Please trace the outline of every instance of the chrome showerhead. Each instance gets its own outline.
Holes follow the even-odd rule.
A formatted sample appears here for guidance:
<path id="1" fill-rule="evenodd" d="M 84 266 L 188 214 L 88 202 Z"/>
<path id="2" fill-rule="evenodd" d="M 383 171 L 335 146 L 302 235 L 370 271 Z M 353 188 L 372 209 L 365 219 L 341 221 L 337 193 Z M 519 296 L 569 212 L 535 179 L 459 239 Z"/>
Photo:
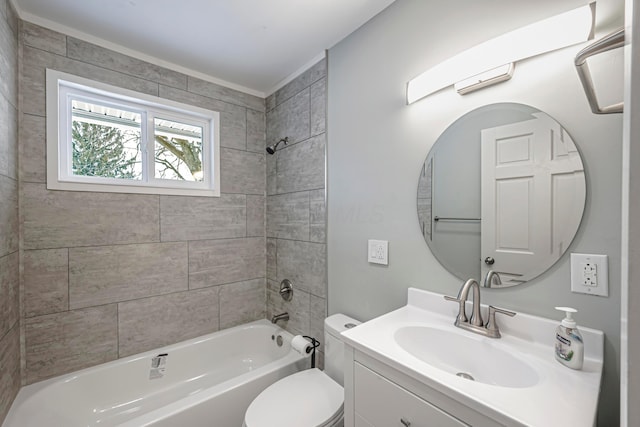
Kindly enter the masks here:
<path id="1" fill-rule="evenodd" d="M 266 148 L 267 153 L 272 155 L 273 154 L 275 153 L 277 148 L 280 143 L 284 142 L 285 145 L 287 145 L 288 141 L 288 137 L 286 137 L 281 139 L 276 143 L 271 145 Z"/>

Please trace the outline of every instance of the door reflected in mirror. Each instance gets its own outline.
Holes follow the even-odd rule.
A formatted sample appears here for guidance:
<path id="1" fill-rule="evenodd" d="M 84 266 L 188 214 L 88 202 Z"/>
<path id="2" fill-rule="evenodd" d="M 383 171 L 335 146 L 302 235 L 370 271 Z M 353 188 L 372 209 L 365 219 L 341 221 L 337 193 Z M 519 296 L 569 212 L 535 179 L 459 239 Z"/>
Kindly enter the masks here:
<path id="1" fill-rule="evenodd" d="M 579 228 L 585 204 L 586 188 L 583 163 L 574 142 L 561 125 L 544 112 L 522 104 L 503 103 L 484 106 L 465 114 L 446 129 L 433 146 L 424 163 L 419 180 L 417 202 L 420 227 L 424 238 L 434 255 L 445 268 L 462 280 L 473 278 L 482 280 L 492 271 L 498 273 L 488 284 L 495 288 L 514 286 L 537 277 L 557 262 L 567 249 Z"/>

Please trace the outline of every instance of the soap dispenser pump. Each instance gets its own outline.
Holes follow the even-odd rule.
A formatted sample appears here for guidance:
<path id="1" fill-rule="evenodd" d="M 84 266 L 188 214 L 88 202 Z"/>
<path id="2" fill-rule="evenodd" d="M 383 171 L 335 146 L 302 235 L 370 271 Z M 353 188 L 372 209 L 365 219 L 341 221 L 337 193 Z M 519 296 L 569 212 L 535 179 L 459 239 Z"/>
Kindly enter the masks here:
<path id="1" fill-rule="evenodd" d="M 556 329 L 555 354 L 555 358 L 561 363 L 570 368 L 578 370 L 582 369 L 584 358 L 584 346 L 582 337 L 572 316 L 578 310 L 568 307 L 555 307 L 557 310 L 565 312 L 565 317 Z"/>

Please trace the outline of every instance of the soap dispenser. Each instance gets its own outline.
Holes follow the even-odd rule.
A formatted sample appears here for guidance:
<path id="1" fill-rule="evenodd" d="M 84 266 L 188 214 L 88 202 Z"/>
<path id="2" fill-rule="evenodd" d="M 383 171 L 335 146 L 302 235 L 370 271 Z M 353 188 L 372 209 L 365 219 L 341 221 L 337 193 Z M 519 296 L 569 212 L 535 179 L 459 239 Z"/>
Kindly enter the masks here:
<path id="1" fill-rule="evenodd" d="M 570 368 L 578 370 L 582 369 L 584 358 L 584 346 L 582 337 L 572 316 L 578 310 L 568 307 L 555 307 L 557 310 L 565 312 L 565 317 L 556 329 L 555 354 L 555 358 L 561 363 Z"/>

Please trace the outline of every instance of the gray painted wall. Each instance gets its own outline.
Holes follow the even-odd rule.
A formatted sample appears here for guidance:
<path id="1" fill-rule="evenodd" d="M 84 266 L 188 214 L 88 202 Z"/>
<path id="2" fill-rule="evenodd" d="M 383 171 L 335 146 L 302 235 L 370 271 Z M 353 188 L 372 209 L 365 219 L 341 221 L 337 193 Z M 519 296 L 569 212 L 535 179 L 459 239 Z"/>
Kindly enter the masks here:
<path id="1" fill-rule="evenodd" d="M 0 425 L 4 419 L 12 402 L 20 387 L 20 365 L 19 286 L 19 237 L 18 214 L 18 33 L 19 21 L 9 0 L 0 0 L 0 185 Z"/>
<path id="2" fill-rule="evenodd" d="M 463 97 L 451 90 L 441 92 L 409 106 L 405 103 L 405 85 L 410 79 L 459 51 L 511 29 L 581 5 L 580 1 L 513 2 L 508 0 L 437 2 L 414 0 L 397 0 L 394 4 L 329 51 L 328 88 L 328 253 L 329 313 L 342 312 L 366 320 L 406 304 L 406 289 L 411 286 L 454 295 L 462 284 L 435 260 L 421 236 L 416 213 L 416 189 L 422 164 L 431 146 L 445 129 L 460 116 L 482 105 L 499 102 L 513 102 L 527 104 L 546 112 L 570 133 L 583 156 L 587 181 L 587 201 L 583 221 L 569 252 L 609 254 L 609 298 L 591 297 L 570 292 L 569 253 L 543 275 L 523 285 L 508 289 L 483 291 L 484 302 L 550 318 L 559 318 L 553 306 L 568 305 L 578 308 L 578 324 L 603 330 L 605 334 L 605 370 L 599 417 L 602 425 L 616 425 L 619 417 L 620 277 L 621 175 L 622 115 L 595 116 L 590 111 L 573 65 L 573 57 L 581 47 L 577 46 L 518 63 L 513 80 Z M 597 38 L 622 25 L 622 0 L 598 1 Z M 370 265 L 366 259 L 366 239 L 389 239 L 389 267 Z M 605 73 L 601 74 L 615 82 L 622 77 Z"/>

